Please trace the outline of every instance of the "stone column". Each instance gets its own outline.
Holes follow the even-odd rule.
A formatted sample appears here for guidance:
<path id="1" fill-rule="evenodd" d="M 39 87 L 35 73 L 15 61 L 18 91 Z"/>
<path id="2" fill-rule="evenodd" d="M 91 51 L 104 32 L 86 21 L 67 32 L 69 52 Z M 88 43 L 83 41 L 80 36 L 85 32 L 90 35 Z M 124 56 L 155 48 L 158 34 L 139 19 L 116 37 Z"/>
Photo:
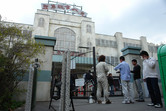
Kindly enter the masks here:
<path id="1" fill-rule="evenodd" d="M 35 41 L 38 42 L 39 42 L 45 45 L 45 54 L 40 55 L 36 58 L 40 59 L 38 60 L 43 62 L 41 63 L 40 67 L 40 70 L 38 71 L 37 78 L 37 82 L 36 97 L 36 101 L 49 101 L 50 99 L 50 89 L 51 79 L 52 63 L 52 58 L 55 44 L 56 40 L 56 38 L 55 37 L 41 36 L 35 35 Z"/>
<path id="2" fill-rule="evenodd" d="M 117 46 L 118 56 L 119 58 L 122 54 L 121 49 L 124 48 L 123 40 L 122 35 L 122 33 L 120 32 L 116 32 L 114 36 L 115 36 L 117 42 Z"/>
<path id="3" fill-rule="evenodd" d="M 148 47 L 148 45 L 147 40 L 145 36 L 141 36 L 140 39 L 141 44 L 142 46 L 142 50 L 144 50 L 148 52 L 149 52 Z"/>

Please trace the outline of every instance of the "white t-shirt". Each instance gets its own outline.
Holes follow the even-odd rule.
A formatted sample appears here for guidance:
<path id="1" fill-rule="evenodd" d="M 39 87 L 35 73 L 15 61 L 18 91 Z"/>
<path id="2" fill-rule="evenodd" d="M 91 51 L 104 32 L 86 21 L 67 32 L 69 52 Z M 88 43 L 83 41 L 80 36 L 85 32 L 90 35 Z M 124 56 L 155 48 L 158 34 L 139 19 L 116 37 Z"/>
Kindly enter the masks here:
<path id="1" fill-rule="evenodd" d="M 143 61 L 143 79 L 150 78 L 158 78 L 158 74 L 156 70 L 156 59 L 151 57 L 149 57 L 149 58 Z"/>

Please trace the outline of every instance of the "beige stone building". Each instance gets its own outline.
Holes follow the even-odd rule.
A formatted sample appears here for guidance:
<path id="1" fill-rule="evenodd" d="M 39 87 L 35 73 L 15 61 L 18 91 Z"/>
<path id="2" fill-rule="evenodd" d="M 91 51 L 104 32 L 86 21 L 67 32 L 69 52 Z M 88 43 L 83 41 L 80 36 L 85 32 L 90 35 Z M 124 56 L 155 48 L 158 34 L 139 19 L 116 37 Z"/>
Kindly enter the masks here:
<path id="1" fill-rule="evenodd" d="M 115 77 L 118 74 L 113 70 L 113 66 L 117 65 L 119 62 L 119 57 L 123 55 L 122 49 L 128 46 L 135 47 L 139 47 L 143 50 L 149 51 L 149 54 L 157 59 L 157 48 L 159 47 L 152 43 L 148 43 L 145 36 L 141 36 L 140 39 L 133 39 L 124 37 L 122 32 L 117 32 L 113 35 L 106 35 L 95 33 L 95 23 L 90 17 L 73 14 L 64 13 L 60 12 L 38 9 L 35 15 L 34 21 L 33 25 L 15 23 L 26 27 L 30 27 L 32 32 L 32 36 L 41 40 L 46 46 L 46 55 L 42 55 L 38 58 L 44 61 L 40 68 L 41 70 L 38 75 L 37 92 L 37 101 L 48 101 L 50 96 L 50 86 L 52 67 L 52 62 L 56 63 L 55 66 L 56 70 L 58 70 L 56 73 L 62 69 L 60 67 L 62 59 L 62 53 L 68 49 L 72 52 L 73 56 L 87 51 L 87 49 L 83 49 L 79 47 L 90 47 L 90 49 L 95 46 L 96 50 L 96 56 L 102 55 L 106 55 L 106 61 L 111 64 L 110 67 L 110 73 L 111 71 Z M 88 70 L 92 67 L 92 63 L 91 54 L 86 54 L 77 58 L 81 60 L 76 60 L 76 67 L 82 65 L 83 69 L 78 70 Z M 125 59 L 130 65 L 132 70 L 131 59 Z M 24 85 L 27 86 L 27 82 L 23 82 Z M 54 46 L 53 40 L 57 40 L 56 41 Z M 138 55 L 137 55 L 136 59 L 140 59 Z M 11 22 L 5 22 L 9 24 Z"/>

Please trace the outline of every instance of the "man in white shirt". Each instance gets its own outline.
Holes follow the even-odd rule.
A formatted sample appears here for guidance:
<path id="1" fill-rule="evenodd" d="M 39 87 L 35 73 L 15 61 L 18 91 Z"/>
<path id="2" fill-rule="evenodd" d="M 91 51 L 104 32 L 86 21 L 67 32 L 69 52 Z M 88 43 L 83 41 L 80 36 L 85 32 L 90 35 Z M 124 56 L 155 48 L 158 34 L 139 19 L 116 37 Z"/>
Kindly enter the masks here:
<path id="1" fill-rule="evenodd" d="M 102 104 L 100 103 L 107 104 L 111 104 L 111 101 L 109 99 L 108 90 L 108 86 L 107 73 L 109 70 L 108 66 L 105 61 L 105 57 L 106 56 L 103 55 L 99 56 L 98 61 L 99 62 L 96 66 L 97 83 L 97 98 L 98 104 Z M 102 103 L 101 98 L 101 92 L 103 90 L 104 96 L 104 100 Z"/>
<path id="2" fill-rule="evenodd" d="M 144 81 L 146 81 L 148 89 L 151 99 L 151 102 L 153 102 L 147 105 L 150 106 L 155 106 L 155 108 L 161 108 L 163 105 L 161 99 L 161 95 L 160 90 L 158 84 L 158 74 L 156 70 L 156 62 L 155 58 L 149 57 L 149 55 L 146 51 L 142 51 L 140 54 L 144 60 L 143 63 L 143 77 Z"/>

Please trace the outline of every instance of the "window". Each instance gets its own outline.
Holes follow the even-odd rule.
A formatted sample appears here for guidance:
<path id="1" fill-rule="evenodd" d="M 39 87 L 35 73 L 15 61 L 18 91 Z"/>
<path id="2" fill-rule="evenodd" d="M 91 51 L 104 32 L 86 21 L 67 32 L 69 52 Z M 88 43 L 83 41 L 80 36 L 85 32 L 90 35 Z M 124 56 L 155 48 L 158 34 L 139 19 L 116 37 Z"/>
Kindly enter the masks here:
<path id="1" fill-rule="evenodd" d="M 105 61 L 108 63 L 110 63 L 110 57 L 108 56 L 106 56 Z"/>
<path id="2" fill-rule="evenodd" d="M 149 51 L 153 53 L 157 53 L 158 46 L 152 46 L 148 45 L 148 47 Z"/>
<path id="3" fill-rule="evenodd" d="M 105 61 L 110 64 L 114 66 L 118 65 L 119 61 L 118 63 L 118 57 L 110 56 L 106 56 L 106 60 Z"/>
<path id="4" fill-rule="evenodd" d="M 119 64 L 118 57 L 115 57 L 115 63 L 114 64 L 115 66 Z"/>
<path id="5" fill-rule="evenodd" d="M 86 31 L 87 33 L 91 33 L 91 25 L 87 25 L 86 27 Z"/>
<path id="6" fill-rule="evenodd" d="M 54 31 L 54 36 L 56 37 L 56 41 L 55 50 L 67 50 L 68 49 L 72 51 L 75 51 L 75 41 L 76 35 L 74 31 L 68 28 L 62 27 L 63 28 L 59 28 Z"/>
<path id="7" fill-rule="evenodd" d="M 87 45 L 91 50 L 92 48 L 92 44 L 89 40 L 87 43 Z"/>
<path id="8" fill-rule="evenodd" d="M 96 39 L 96 46 L 100 46 L 100 39 Z"/>
<path id="9" fill-rule="evenodd" d="M 118 42 L 109 40 L 101 39 L 96 39 L 96 46 L 107 47 L 111 47 L 116 48 L 117 47 L 117 43 Z"/>
<path id="10" fill-rule="evenodd" d="M 106 47 L 110 46 L 109 45 L 109 41 L 107 39 L 106 41 Z"/>
<path id="11" fill-rule="evenodd" d="M 112 47 L 112 41 L 111 40 L 107 41 L 109 42 L 109 45 L 107 46 Z"/>
<path id="12" fill-rule="evenodd" d="M 116 48 L 117 46 L 117 42 L 113 41 L 112 42 L 112 47 Z"/>
<path id="13" fill-rule="evenodd" d="M 39 18 L 38 25 L 40 27 L 44 27 L 44 18 Z"/>
<path id="14" fill-rule="evenodd" d="M 104 47 L 104 40 L 102 39 L 100 39 L 100 46 Z"/>
<path id="15" fill-rule="evenodd" d="M 124 41 L 124 47 L 132 46 L 135 47 L 141 47 L 141 45 L 137 44 L 129 43 L 125 43 Z"/>
<path id="16" fill-rule="evenodd" d="M 32 31 L 28 30 L 23 30 L 22 32 L 24 36 L 28 37 L 26 38 L 31 38 L 32 36 Z"/>

